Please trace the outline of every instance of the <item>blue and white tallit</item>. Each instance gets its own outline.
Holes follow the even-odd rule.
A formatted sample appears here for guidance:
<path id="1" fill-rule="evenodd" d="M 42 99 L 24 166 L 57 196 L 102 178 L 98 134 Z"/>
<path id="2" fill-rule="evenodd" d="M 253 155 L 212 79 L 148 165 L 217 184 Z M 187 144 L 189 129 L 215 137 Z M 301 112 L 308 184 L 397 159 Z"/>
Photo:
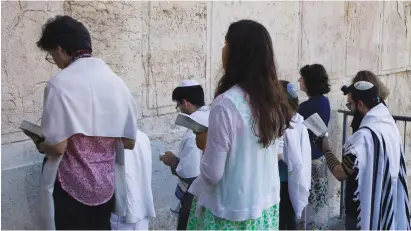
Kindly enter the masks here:
<path id="1" fill-rule="evenodd" d="M 382 104 L 379 104 L 368 112 L 361 122 L 360 129 L 350 137 L 344 146 L 344 154 L 352 154 L 356 156 L 355 166 L 358 170 L 358 187 L 355 193 L 355 199 L 360 202 L 357 227 L 363 230 L 411 230 L 410 221 L 409 203 L 407 185 L 407 177 L 404 154 L 403 152 L 400 133 L 396 124 L 387 107 Z"/>

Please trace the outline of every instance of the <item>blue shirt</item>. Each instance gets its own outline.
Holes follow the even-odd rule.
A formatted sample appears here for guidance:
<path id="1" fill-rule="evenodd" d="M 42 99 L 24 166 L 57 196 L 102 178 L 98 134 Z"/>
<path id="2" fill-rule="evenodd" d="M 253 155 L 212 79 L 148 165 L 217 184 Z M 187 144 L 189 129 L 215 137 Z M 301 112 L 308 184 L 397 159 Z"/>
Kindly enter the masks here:
<path id="1" fill-rule="evenodd" d="M 288 182 L 288 169 L 287 165 L 284 161 L 280 160 L 278 164 L 279 168 L 280 181 L 283 182 Z"/>
<path id="2" fill-rule="evenodd" d="M 320 116 L 326 125 L 328 126 L 330 118 L 330 104 L 328 98 L 323 95 L 319 95 L 321 96 L 317 96 L 311 97 L 306 101 L 300 104 L 299 110 L 298 113 L 300 114 L 306 119 L 310 116 L 316 113 Z M 317 159 L 323 156 L 323 154 L 316 146 L 312 141 L 314 137 L 313 133 L 309 130 L 309 134 L 311 143 L 312 160 Z"/>

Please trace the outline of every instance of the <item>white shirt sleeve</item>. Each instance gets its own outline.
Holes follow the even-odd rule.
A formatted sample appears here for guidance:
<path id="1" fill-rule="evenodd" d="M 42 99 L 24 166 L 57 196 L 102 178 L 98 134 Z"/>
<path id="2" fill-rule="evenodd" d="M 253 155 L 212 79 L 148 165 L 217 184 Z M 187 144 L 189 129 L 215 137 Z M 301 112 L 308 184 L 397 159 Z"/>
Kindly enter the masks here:
<path id="1" fill-rule="evenodd" d="M 211 109 L 209 119 L 209 124 L 206 147 L 203 157 L 200 169 L 203 178 L 206 184 L 211 185 L 218 183 L 221 179 L 223 175 L 225 166 L 226 159 L 231 146 L 232 136 L 234 133 L 235 125 L 233 127 L 232 118 L 228 112 L 227 108 L 221 104 L 217 104 Z"/>
<path id="2" fill-rule="evenodd" d="M 196 145 L 195 136 L 193 132 L 189 131 L 186 135 L 181 146 L 179 153 L 179 163 L 177 166 L 176 170 L 176 174 L 182 178 L 188 178 L 197 177 L 200 173 L 201 151 Z"/>

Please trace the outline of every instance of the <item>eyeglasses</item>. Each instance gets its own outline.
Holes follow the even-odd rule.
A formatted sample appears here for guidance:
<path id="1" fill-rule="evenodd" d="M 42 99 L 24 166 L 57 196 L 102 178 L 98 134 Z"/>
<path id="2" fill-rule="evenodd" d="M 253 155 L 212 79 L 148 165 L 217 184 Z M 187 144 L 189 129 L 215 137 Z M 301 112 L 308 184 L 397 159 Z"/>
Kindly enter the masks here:
<path id="1" fill-rule="evenodd" d="M 353 102 L 348 102 L 346 105 L 346 107 L 350 110 L 352 110 L 352 107 L 351 106 Z"/>
<path id="2" fill-rule="evenodd" d="M 56 64 L 54 60 L 49 54 L 48 52 L 45 58 L 45 60 L 52 64 Z"/>
<path id="3" fill-rule="evenodd" d="M 180 108 L 179 108 L 181 104 L 179 103 L 178 102 L 175 108 L 177 111 L 180 111 Z"/>

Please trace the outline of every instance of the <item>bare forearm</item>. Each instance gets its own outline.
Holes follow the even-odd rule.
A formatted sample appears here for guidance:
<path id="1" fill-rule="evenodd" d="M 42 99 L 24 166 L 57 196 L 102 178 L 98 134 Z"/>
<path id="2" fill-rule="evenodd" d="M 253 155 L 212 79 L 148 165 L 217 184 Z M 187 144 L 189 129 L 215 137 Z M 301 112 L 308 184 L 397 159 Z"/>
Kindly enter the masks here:
<path id="1" fill-rule="evenodd" d="M 56 149 L 55 146 L 50 145 L 44 142 L 43 142 L 39 144 L 39 149 L 43 151 L 42 152 L 48 155 L 52 155 L 57 156 L 61 155 L 65 152 L 61 152 L 61 150 Z"/>
<path id="2" fill-rule="evenodd" d="M 133 150 L 135 146 L 135 140 L 130 139 L 126 138 L 122 138 L 122 142 L 123 142 L 124 149 Z"/>
<path id="3" fill-rule="evenodd" d="M 54 155 L 56 156 L 64 154 L 67 149 L 68 142 L 69 141 L 65 140 L 55 145 L 51 145 L 45 142 L 41 142 L 38 146 L 38 147 L 42 152 L 47 154 L 50 155 Z"/>

